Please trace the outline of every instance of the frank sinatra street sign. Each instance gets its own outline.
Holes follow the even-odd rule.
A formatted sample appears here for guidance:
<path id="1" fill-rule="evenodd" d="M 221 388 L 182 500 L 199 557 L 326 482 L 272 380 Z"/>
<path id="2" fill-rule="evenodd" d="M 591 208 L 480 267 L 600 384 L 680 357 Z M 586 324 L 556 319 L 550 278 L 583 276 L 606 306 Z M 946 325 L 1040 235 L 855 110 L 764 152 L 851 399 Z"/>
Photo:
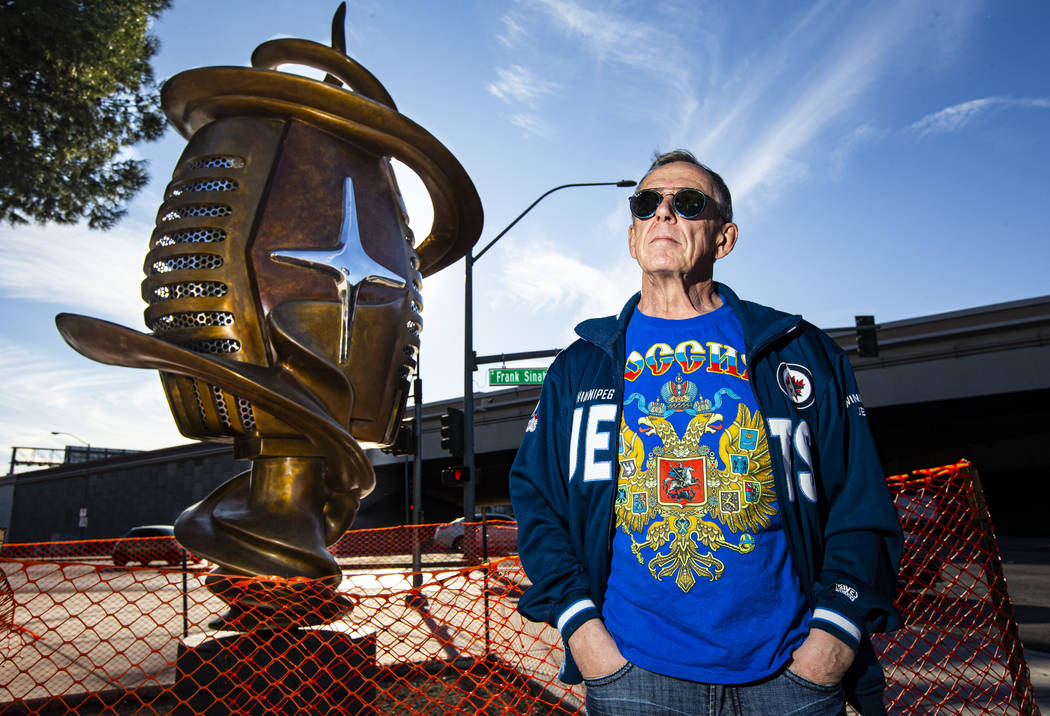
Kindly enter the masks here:
<path id="1" fill-rule="evenodd" d="M 489 386 L 538 385 L 542 384 L 548 368 L 491 368 L 489 372 Z"/>

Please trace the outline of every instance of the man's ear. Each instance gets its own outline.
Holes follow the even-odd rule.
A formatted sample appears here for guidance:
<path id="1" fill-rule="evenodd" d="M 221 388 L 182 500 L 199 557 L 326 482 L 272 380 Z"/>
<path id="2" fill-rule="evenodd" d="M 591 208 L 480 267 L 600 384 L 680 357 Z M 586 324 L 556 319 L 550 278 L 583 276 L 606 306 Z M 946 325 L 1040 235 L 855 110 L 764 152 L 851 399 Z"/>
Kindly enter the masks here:
<path id="1" fill-rule="evenodd" d="M 632 221 L 628 228 L 628 246 L 631 257 L 637 260 L 637 254 L 635 246 L 635 236 L 634 223 Z"/>
<path id="2" fill-rule="evenodd" d="M 734 248 L 738 237 L 738 228 L 736 224 L 728 221 L 721 229 L 716 240 L 716 260 L 721 259 L 728 255 Z"/>

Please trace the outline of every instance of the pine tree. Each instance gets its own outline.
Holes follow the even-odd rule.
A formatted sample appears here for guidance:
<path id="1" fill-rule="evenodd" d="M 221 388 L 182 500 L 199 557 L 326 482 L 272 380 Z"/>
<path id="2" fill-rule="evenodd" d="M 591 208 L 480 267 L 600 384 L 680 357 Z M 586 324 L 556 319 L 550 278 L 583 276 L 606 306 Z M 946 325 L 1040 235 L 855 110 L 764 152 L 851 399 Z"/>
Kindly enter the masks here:
<path id="1" fill-rule="evenodd" d="M 125 204 L 148 180 L 146 161 L 127 158 L 126 149 L 141 141 L 159 139 L 165 126 L 150 60 L 158 49 L 158 41 L 149 31 L 151 20 L 170 5 L 171 0 L 0 0 L 0 220 L 19 225 L 28 221 L 74 223 L 86 217 L 91 228 L 110 228 L 126 211 Z"/>

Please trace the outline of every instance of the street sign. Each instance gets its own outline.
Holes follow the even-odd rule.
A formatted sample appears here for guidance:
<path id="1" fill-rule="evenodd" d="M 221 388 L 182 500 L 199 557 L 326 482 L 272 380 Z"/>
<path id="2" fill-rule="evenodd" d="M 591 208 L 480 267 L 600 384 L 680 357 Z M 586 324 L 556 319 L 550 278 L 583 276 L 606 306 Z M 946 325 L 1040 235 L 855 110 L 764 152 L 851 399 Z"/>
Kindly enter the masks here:
<path id="1" fill-rule="evenodd" d="M 489 370 L 489 386 L 537 385 L 542 384 L 548 368 L 494 368 Z"/>

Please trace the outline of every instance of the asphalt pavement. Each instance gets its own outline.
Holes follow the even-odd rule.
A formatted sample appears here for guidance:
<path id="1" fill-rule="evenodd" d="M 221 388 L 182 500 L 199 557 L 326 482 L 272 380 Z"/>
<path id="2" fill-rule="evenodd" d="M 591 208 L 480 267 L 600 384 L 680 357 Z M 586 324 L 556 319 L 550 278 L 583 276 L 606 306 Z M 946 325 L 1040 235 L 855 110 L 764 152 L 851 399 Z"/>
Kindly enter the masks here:
<path id="1" fill-rule="evenodd" d="M 1000 537 L 999 548 L 1009 591 L 1032 679 L 1041 708 L 1050 710 L 1050 538 L 1022 538 Z"/>

